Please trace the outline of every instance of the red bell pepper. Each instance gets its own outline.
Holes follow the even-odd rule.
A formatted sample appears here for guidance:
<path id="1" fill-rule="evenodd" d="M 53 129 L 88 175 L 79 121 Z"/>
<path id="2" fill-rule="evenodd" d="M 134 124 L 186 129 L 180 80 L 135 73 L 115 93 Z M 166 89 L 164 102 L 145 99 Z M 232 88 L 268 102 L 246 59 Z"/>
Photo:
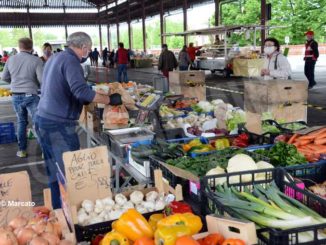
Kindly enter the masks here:
<path id="1" fill-rule="evenodd" d="M 192 211 L 191 207 L 187 204 L 183 202 L 173 201 L 165 208 L 164 213 L 167 216 L 172 215 L 178 213 L 192 213 Z"/>

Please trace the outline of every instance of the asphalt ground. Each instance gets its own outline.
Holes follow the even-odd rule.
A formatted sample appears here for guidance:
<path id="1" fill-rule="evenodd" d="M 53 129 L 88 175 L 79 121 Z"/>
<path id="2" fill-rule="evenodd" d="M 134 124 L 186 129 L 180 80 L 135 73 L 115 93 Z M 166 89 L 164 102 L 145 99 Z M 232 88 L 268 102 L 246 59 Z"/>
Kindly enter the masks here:
<path id="1" fill-rule="evenodd" d="M 28 148 L 29 158 L 21 159 L 16 157 L 17 143 L 9 144 L 4 144 L 0 145 L 0 173 L 7 173 L 19 171 L 26 171 L 30 174 L 33 199 L 37 205 L 43 204 L 42 190 L 47 187 L 47 179 L 44 164 L 41 155 L 41 151 L 35 139 L 29 141 Z M 227 79 L 218 74 L 210 74 L 210 72 L 206 72 L 207 97 L 209 100 L 216 99 L 221 99 L 236 106 L 243 108 L 243 91 L 245 78 L 237 78 L 233 77 Z M 317 86 L 309 91 L 308 108 L 308 125 L 321 125 L 326 124 L 326 101 L 325 97 L 326 91 L 326 56 L 323 56 L 317 64 L 316 69 L 316 76 Z M 156 69 L 143 69 L 139 70 L 129 70 L 129 80 L 145 81 L 150 84 L 156 76 L 154 73 L 158 73 Z M 12 107 L 11 102 L 0 102 L 0 123 L 7 122 L 16 122 L 16 117 Z M 303 64 L 302 60 L 297 58 L 289 58 L 293 69 L 293 79 L 298 80 L 306 80 L 303 73 Z M 107 76 L 108 80 L 113 81 L 116 75 L 115 70 L 110 70 Z M 80 134 L 82 147 L 86 147 L 85 135 Z M 91 74 L 91 76 L 96 78 L 96 74 Z"/>

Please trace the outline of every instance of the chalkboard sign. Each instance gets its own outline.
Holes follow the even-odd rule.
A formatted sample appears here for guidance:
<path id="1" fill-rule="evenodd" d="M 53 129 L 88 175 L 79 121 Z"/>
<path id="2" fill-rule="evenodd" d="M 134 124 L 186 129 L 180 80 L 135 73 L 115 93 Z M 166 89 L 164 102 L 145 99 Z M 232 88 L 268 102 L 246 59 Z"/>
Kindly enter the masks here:
<path id="1" fill-rule="evenodd" d="M 67 194 L 71 205 L 79 206 L 84 199 L 94 200 L 112 195 L 111 190 L 111 181 L 110 183 L 111 169 L 110 164 L 108 161 L 108 151 L 106 145 L 94 148 L 87 149 L 71 152 L 67 152 L 63 154 L 63 159 L 65 168 L 66 186 Z"/>
<path id="2" fill-rule="evenodd" d="M 27 218 L 32 217 L 32 209 L 35 204 L 32 200 L 30 181 L 27 171 L 18 172 L 0 175 L 0 227 L 6 225 L 14 218 L 18 216 L 23 216 Z"/>

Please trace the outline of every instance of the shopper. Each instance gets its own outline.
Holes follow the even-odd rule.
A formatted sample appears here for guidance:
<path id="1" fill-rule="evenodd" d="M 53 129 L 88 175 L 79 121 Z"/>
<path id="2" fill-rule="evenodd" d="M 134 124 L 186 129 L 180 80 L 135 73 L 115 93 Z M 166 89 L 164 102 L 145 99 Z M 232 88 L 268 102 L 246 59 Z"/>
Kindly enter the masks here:
<path id="1" fill-rule="evenodd" d="M 33 45 L 33 41 L 29 38 L 20 38 L 18 44 L 20 53 L 11 57 L 7 62 L 4 68 L 2 79 L 11 83 L 12 97 L 13 106 L 17 116 L 17 134 L 19 149 L 16 156 L 23 158 L 27 157 L 27 142 L 26 131 L 28 123 L 28 113 L 32 117 L 33 126 L 35 123 L 36 113 L 39 100 L 38 91 L 41 82 L 43 69 L 43 63 L 39 58 L 32 55 Z"/>
<path id="2" fill-rule="evenodd" d="M 50 57 L 52 54 L 52 45 L 49 43 L 44 43 L 42 48 L 43 52 L 43 57 L 42 55 L 41 60 L 44 62 L 42 63 L 46 63 L 46 62 Z"/>
<path id="3" fill-rule="evenodd" d="M 103 66 L 106 66 L 106 64 L 108 60 L 108 50 L 106 46 L 105 48 L 102 52 Z"/>
<path id="4" fill-rule="evenodd" d="M 172 71 L 177 68 L 178 64 L 178 63 L 175 56 L 172 51 L 168 50 L 168 48 L 167 44 L 163 44 L 162 47 L 162 51 L 159 57 L 159 61 L 158 68 L 168 80 L 169 78 L 169 72 Z"/>
<path id="5" fill-rule="evenodd" d="M 118 73 L 117 77 L 117 81 L 121 83 L 122 82 L 128 82 L 127 70 L 127 66 L 130 61 L 130 56 L 128 50 L 125 49 L 123 43 L 119 43 L 119 47 L 115 55 L 115 61 L 117 64 Z"/>
<path id="6" fill-rule="evenodd" d="M 267 38 L 264 43 L 264 52 L 266 56 L 265 58 L 264 67 L 261 72 L 261 75 L 265 77 L 265 79 L 291 79 L 291 67 L 287 59 L 280 51 L 280 44 L 278 40 L 274 38 Z"/>
<path id="7" fill-rule="evenodd" d="M 62 157 L 63 152 L 74 151 L 81 149 L 78 136 L 76 132 L 77 121 L 79 118 L 83 105 L 91 102 L 95 102 L 103 104 L 109 104 L 110 99 L 107 95 L 103 95 L 98 92 L 94 92 L 87 84 L 84 78 L 83 70 L 80 63 L 86 60 L 92 45 L 91 37 L 83 32 L 77 32 L 70 35 L 67 40 L 68 48 L 49 59 L 45 66 L 44 71 L 40 102 L 38 108 L 36 123 L 36 130 L 39 137 L 42 148 L 51 190 L 53 208 L 56 209 L 61 206 L 59 188 L 57 180 L 57 171 L 56 162 L 64 173 L 64 167 Z"/>
<path id="8" fill-rule="evenodd" d="M 109 59 L 109 67 L 112 68 L 113 68 L 115 63 L 114 60 L 115 54 L 115 50 L 114 49 L 110 52 Z"/>
<path id="9" fill-rule="evenodd" d="M 189 55 L 187 51 L 187 47 L 188 46 L 184 45 L 182 50 L 180 51 L 178 59 L 179 59 L 179 70 L 182 71 L 187 71 L 189 66 L 190 63 L 191 65 L 191 60 Z"/>
<path id="10" fill-rule="evenodd" d="M 2 63 L 6 63 L 8 61 L 9 57 L 8 52 L 7 51 L 3 51 L 3 55 L 1 61 Z"/>
<path id="11" fill-rule="evenodd" d="M 305 63 L 304 72 L 309 82 L 309 89 L 313 88 L 316 84 L 315 77 L 315 67 L 318 57 L 319 57 L 318 44 L 314 39 L 314 33 L 313 31 L 309 31 L 305 33 L 307 40 L 306 44 L 305 45 L 305 58 L 304 56 Z"/>
<path id="12" fill-rule="evenodd" d="M 191 43 L 189 43 L 189 47 L 188 47 L 187 51 L 190 57 L 191 61 L 192 68 L 194 66 L 194 62 L 196 58 L 196 52 L 202 48 L 202 46 L 194 47 L 194 45 L 191 41 Z"/>
<path id="13" fill-rule="evenodd" d="M 100 56 L 99 52 L 98 52 L 97 48 L 94 48 L 94 51 L 92 52 L 92 56 L 94 64 L 97 68 L 98 65 L 98 60 Z"/>

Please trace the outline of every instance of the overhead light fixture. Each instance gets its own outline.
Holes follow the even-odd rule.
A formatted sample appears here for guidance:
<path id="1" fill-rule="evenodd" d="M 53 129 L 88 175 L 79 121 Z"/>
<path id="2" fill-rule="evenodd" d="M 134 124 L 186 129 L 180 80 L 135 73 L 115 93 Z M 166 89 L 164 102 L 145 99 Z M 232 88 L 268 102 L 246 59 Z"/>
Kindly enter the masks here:
<path id="1" fill-rule="evenodd" d="M 109 15 L 113 14 L 113 11 L 108 11 L 107 14 Z"/>
<path id="2" fill-rule="evenodd" d="M 134 6 L 138 4 L 138 2 L 136 1 L 134 1 L 128 4 L 131 6 Z"/>

